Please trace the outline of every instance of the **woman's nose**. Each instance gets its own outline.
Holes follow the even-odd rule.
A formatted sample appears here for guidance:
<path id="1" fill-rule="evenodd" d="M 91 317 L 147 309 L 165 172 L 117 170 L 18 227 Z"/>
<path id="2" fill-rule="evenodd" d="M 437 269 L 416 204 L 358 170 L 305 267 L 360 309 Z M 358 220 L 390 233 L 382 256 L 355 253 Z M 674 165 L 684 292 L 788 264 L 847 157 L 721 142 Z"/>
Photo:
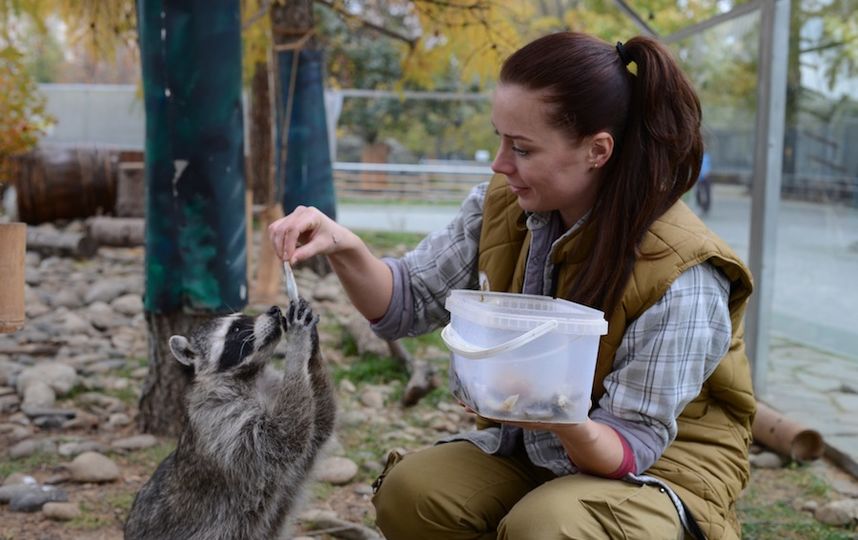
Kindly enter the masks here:
<path id="1" fill-rule="evenodd" d="M 501 146 L 497 152 L 494 160 L 491 165 L 491 168 L 495 173 L 509 175 L 513 173 L 515 169 L 514 163 L 509 158 L 509 153 Z"/>

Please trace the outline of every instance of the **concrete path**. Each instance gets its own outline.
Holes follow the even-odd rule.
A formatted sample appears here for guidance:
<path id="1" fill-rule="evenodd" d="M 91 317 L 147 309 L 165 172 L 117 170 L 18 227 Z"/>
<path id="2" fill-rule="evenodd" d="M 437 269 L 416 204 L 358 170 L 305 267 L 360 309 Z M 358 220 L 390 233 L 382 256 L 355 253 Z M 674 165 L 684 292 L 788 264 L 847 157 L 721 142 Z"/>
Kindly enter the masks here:
<path id="1" fill-rule="evenodd" d="M 766 394 L 757 398 L 789 418 L 821 433 L 829 448 L 827 453 L 845 469 L 858 477 L 858 209 L 835 205 L 782 201 L 778 222 L 771 346 Z M 455 214 L 457 207 L 402 205 L 343 205 L 338 208 L 340 222 L 351 228 L 425 233 L 445 226 Z M 750 201 L 744 188 L 735 186 L 715 186 L 713 207 L 705 221 L 747 261 L 750 221 Z"/>

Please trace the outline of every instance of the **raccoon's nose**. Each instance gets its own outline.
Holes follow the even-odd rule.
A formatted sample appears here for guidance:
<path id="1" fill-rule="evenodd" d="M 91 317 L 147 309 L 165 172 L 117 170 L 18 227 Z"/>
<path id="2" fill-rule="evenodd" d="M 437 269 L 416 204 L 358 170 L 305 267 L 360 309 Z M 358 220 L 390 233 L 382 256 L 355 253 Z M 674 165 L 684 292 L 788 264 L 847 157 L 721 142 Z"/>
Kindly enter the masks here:
<path id="1" fill-rule="evenodd" d="M 282 314 L 280 308 L 277 306 L 273 306 L 266 312 L 269 316 L 277 318 L 281 317 Z"/>

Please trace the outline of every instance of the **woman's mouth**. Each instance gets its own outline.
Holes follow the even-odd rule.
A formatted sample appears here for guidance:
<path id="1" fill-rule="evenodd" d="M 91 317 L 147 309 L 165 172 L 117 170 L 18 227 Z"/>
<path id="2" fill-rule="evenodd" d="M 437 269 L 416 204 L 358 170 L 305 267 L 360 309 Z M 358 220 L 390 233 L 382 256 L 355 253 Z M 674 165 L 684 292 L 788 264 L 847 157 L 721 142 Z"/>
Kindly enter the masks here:
<path id="1" fill-rule="evenodd" d="M 520 196 L 526 192 L 530 189 L 524 186 L 517 186 L 512 184 L 508 184 L 508 186 L 512 193 L 517 196 Z"/>

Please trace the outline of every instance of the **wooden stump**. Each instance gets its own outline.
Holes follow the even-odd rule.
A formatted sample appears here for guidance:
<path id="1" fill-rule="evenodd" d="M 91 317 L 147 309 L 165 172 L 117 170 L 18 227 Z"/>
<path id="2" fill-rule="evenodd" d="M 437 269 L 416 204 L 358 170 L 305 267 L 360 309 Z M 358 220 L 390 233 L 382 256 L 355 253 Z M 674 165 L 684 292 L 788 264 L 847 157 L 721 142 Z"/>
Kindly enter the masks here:
<path id="1" fill-rule="evenodd" d="M 25 303 L 24 299 L 25 279 L 26 224 L 20 223 L 5 223 L 0 225 L 0 281 L 0 333 L 14 332 L 23 327 L 25 319 Z"/>

